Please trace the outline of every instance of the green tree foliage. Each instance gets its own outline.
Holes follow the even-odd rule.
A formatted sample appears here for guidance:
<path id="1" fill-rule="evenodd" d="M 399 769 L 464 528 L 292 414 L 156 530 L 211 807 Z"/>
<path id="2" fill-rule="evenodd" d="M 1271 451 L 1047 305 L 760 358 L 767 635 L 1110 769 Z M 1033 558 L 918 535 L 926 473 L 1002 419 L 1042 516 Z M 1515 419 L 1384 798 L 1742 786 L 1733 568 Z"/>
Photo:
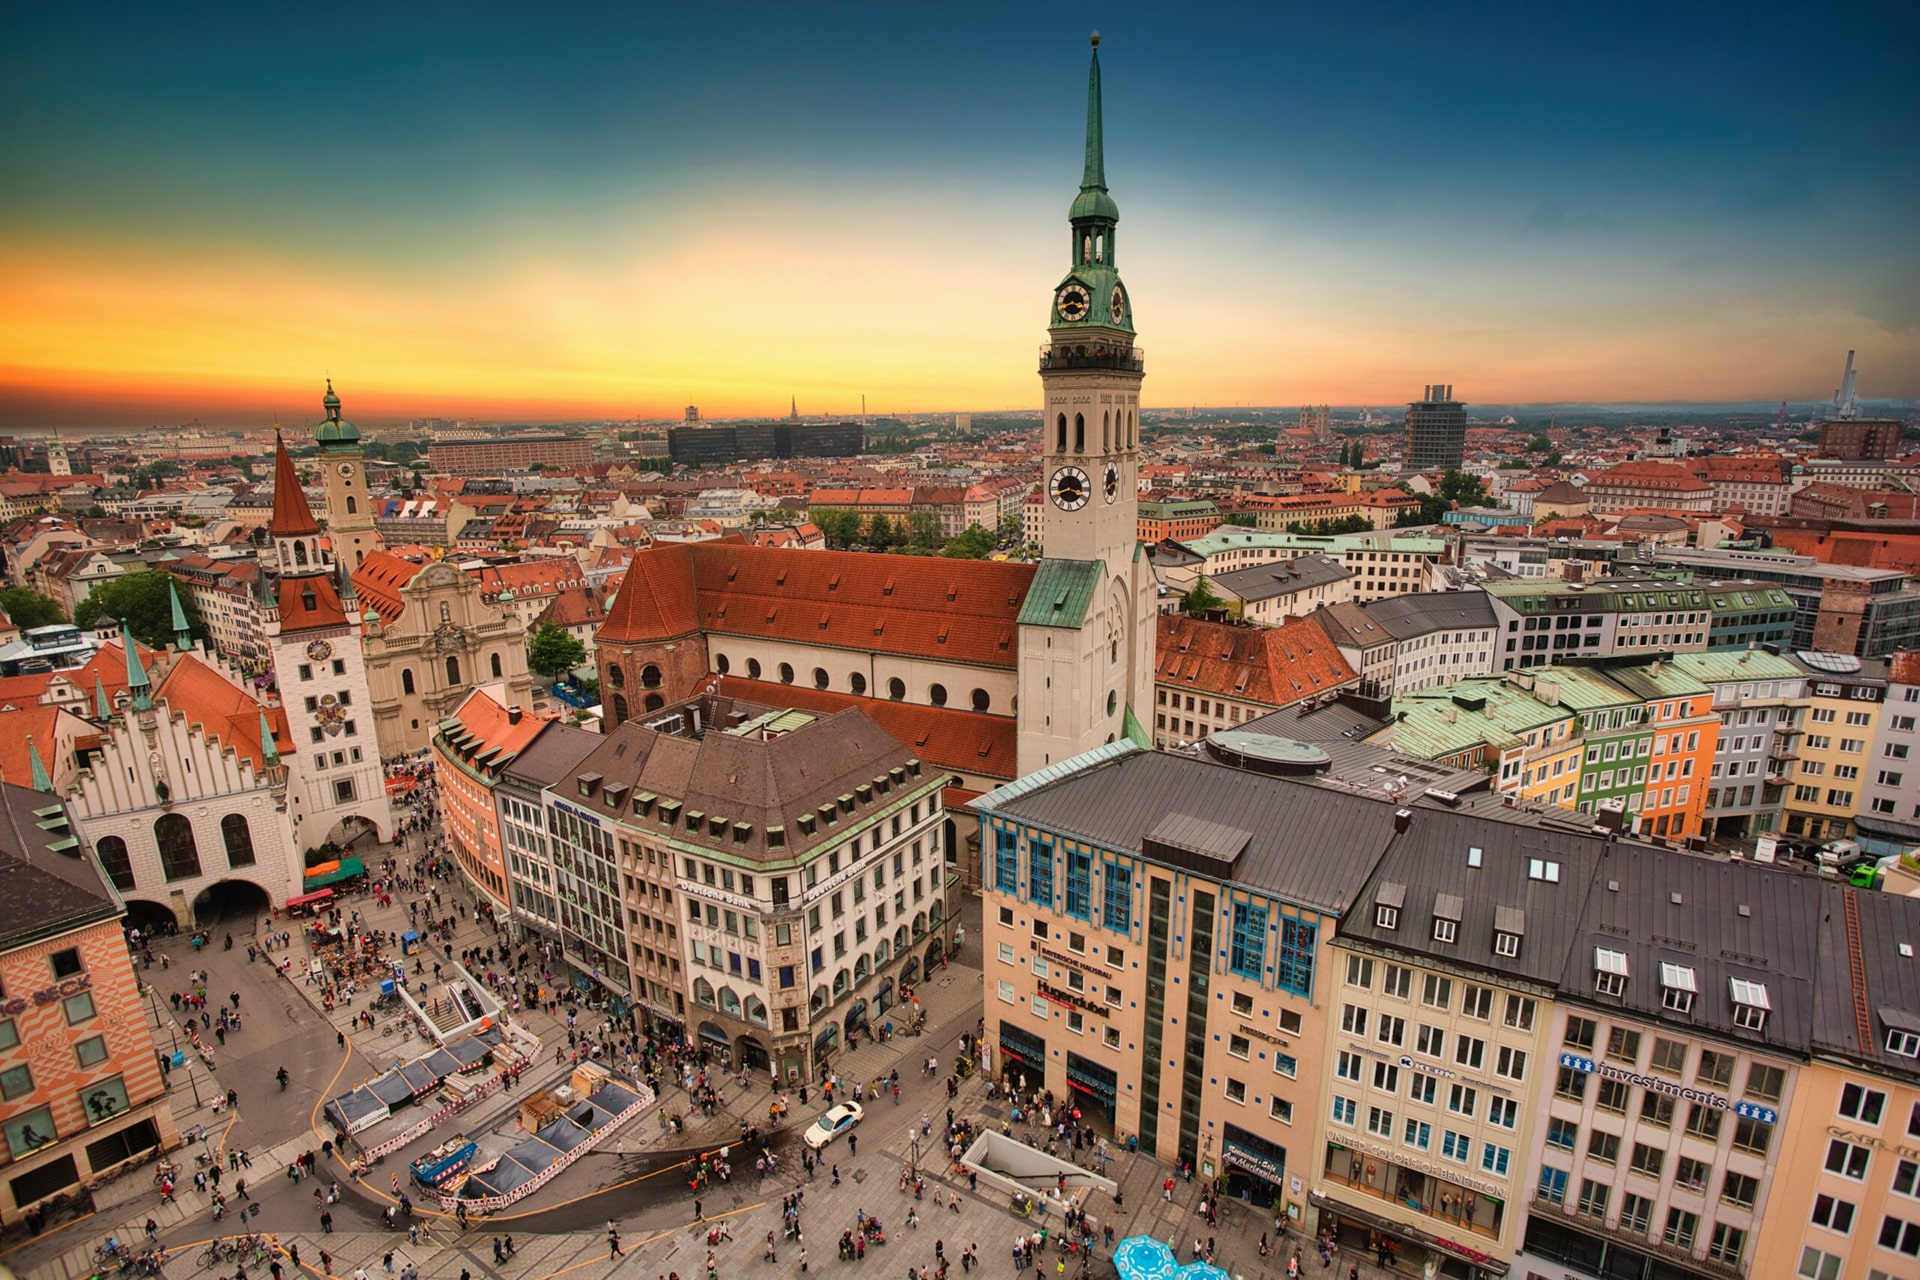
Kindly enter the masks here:
<path id="1" fill-rule="evenodd" d="M 1287 527 L 1289 532 L 1318 536 L 1365 532 L 1373 528 L 1372 522 L 1367 516 L 1353 515 L 1337 519 L 1327 518 L 1309 521 L 1290 521 Z"/>
<path id="2" fill-rule="evenodd" d="M 903 521 L 906 549 L 912 554 L 931 555 L 939 548 L 943 541 L 938 518 L 931 512 L 923 510 L 910 511 Z"/>
<path id="3" fill-rule="evenodd" d="M 1010 512 L 1001 517 L 999 524 L 999 540 L 1006 545 L 1013 546 L 1020 543 L 1022 536 L 1022 520 L 1019 512 Z"/>
<path id="4" fill-rule="evenodd" d="M 11 587 L 0 591 L 0 607 L 17 627 L 28 629 L 55 624 L 67 621 L 64 610 L 58 602 L 29 588 L 23 587 Z"/>
<path id="5" fill-rule="evenodd" d="M 1197 618 L 1202 618 L 1209 612 L 1225 608 L 1225 601 L 1216 593 L 1207 579 L 1201 575 L 1183 598 L 1183 607 L 1188 614 Z"/>
<path id="6" fill-rule="evenodd" d="M 165 647 L 174 641 L 170 586 L 172 577 L 159 571 L 143 570 L 98 583 L 75 610 L 74 622 L 83 628 L 92 627 L 104 617 L 129 624 L 136 640 L 150 647 Z M 205 629 L 187 593 L 181 593 L 181 603 L 189 624 L 190 637 L 196 640 L 205 637 Z"/>
<path id="7" fill-rule="evenodd" d="M 859 541 L 861 536 L 861 519 L 857 512 L 834 507 L 816 507 L 809 512 L 809 518 L 820 530 L 830 549 L 844 549 Z"/>
<path id="8" fill-rule="evenodd" d="M 1531 453 L 1546 453 L 1552 451 L 1552 443 L 1546 435 L 1542 434 L 1532 437 L 1525 448 Z"/>
<path id="9" fill-rule="evenodd" d="M 994 535 L 977 523 L 971 525 L 960 534 L 947 542 L 940 554 L 949 558 L 986 559 L 994 550 L 996 543 Z"/>
<path id="10" fill-rule="evenodd" d="M 583 643 L 560 626 L 549 623 L 540 627 L 530 642 L 528 652 L 528 665 L 531 670 L 549 679 L 556 678 L 584 661 L 586 655 Z"/>
<path id="11" fill-rule="evenodd" d="M 875 550 L 884 551 L 904 541 L 903 537 L 896 533 L 893 523 L 886 514 L 875 514 L 867 521 L 866 543 Z"/>
<path id="12" fill-rule="evenodd" d="M 1446 501 L 1459 507 L 1470 507 L 1480 505 L 1487 501 L 1488 495 L 1485 483 L 1481 478 L 1450 468 L 1444 473 L 1439 490 L 1439 496 Z"/>
<path id="13" fill-rule="evenodd" d="M 1224 524 L 1236 527 L 1257 528 L 1257 516 L 1252 513 L 1240 512 L 1227 514 L 1224 518 Z"/>

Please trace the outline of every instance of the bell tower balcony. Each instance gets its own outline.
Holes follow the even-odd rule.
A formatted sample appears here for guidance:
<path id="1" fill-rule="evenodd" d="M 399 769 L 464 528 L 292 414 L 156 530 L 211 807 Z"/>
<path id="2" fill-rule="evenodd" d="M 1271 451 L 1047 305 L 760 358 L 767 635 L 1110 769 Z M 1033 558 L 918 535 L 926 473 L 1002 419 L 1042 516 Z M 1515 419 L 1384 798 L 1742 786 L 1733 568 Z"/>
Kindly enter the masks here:
<path id="1" fill-rule="evenodd" d="M 1129 343 L 1102 341 L 1077 342 L 1057 341 L 1039 347 L 1038 368 L 1041 373 L 1066 369 L 1102 370 L 1144 374 L 1144 349 Z"/>

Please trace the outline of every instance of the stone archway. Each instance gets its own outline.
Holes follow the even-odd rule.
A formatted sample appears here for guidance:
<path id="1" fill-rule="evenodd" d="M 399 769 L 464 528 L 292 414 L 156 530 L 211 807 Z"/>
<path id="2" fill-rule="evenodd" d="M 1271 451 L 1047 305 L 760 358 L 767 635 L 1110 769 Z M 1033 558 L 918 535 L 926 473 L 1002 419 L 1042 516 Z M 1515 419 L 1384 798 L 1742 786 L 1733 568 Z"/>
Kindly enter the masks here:
<path id="1" fill-rule="evenodd" d="M 928 946 L 924 954 L 924 971 L 930 974 L 941 963 L 945 955 L 945 945 L 943 939 L 935 938 Z"/>
<path id="2" fill-rule="evenodd" d="M 273 906 L 272 896 L 266 889 L 250 880 L 239 878 L 217 880 L 200 891 L 191 904 L 193 923 L 200 927 L 213 927 L 225 922 L 249 921 L 258 916 L 270 912 Z"/>

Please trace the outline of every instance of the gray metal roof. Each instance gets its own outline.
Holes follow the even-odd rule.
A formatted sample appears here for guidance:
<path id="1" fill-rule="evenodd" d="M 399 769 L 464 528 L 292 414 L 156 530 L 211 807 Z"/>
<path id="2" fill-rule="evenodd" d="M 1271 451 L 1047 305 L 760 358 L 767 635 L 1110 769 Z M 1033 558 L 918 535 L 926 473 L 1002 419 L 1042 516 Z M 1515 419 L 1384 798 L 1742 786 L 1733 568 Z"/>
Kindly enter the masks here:
<path id="1" fill-rule="evenodd" d="M 117 917 L 122 909 L 93 858 L 81 848 L 58 797 L 25 787 L 0 782 L 0 901 L 7 904 L 0 916 L 0 949 L 7 949 L 88 924 Z"/>
<path id="2" fill-rule="evenodd" d="M 1446 966 L 1501 973 L 1549 986 L 1559 981 L 1575 938 L 1595 867 L 1601 864 L 1606 846 L 1602 839 L 1492 819 L 1486 816 L 1423 808 L 1414 810 L 1408 828 L 1387 850 L 1367 887 L 1339 927 L 1340 938 L 1414 954 Z M 1518 956 L 1501 956 L 1495 950 L 1495 932 L 1514 922 L 1515 911 L 1525 920 Z M 1453 943 L 1435 941 L 1435 918 L 1458 921 Z M 1376 906 L 1398 907 L 1397 927 L 1382 928 Z M 1530 866 L 1535 858 L 1542 862 L 1542 879 L 1530 878 Z M 1478 849 L 1477 867 L 1469 851 Z"/>
<path id="3" fill-rule="evenodd" d="M 1210 828 L 1252 833 L 1231 868 L 1234 882 L 1303 906 L 1337 914 L 1353 899 L 1393 832 L 1393 805 L 1163 752 L 1141 752 L 1122 756 L 1016 797 L 990 810 L 1013 820 L 1026 821 L 1114 848 L 1139 852 L 1148 837 L 1173 829 L 1190 835 Z"/>
<path id="4" fill-rule="evenodd" d="M 1483 591 L 1456 591 L 1388 597 L 1363 605 L 1369 618 L 1397 639 L 1406 640 L 1446 630 L 1492 629 L 1498 624 L 1489 596 Z"/>
<path id="5" fill-rule="evenodd" d="M 571 775 L 579 763 L 606 741 L 601 734 L 553 720 L 540 730 L 502 772 L 502 779 L 534 789 L 550 786 Z"/>
<path id="6" fill-rule="evenodd" d="M 1626 1010 L 1638 1017 L 1799 1054 L 1807 1052 L 1812 1026 L 1820 882 L 1815 878 L 1772 867 L 1618 843 L 1599 870 L 1561 977 L 1561 999 Z M 1759 1033 L 1735 1025 L 1729 983 L 1736 978 L 1765 985 L 1771 1012 Z M 1690 1016 L 1662 1008 L 1661 963 L 1692 969 L 1697 991 Z M 1626 955 L 1630 974 L 1622 998 L 1595 993 L 1594 949 L 1603 948 Z"/>
<path id="7" fill-rule="evenodd" d="M 1332 557 L 1317 554 L 1300 556 L 1290 560 L 1272 562 L 1208 576 L 1217 587 L 1245 600 L 1263 600 L 1283 596 L 1302 590 L 1326 585 L 1354 577 L 1353 571 Z"/>
<path id="8" fill-rule="evenodd" d="M 1920 955 L 1901 953 L 1903 944 L 1909 953 L 1920 950 L 1920 899 L 1854 888 L 1832 881 L 1821 882 L 1818 927 L 1819 962 L 1814 967 L 1814 1022 L 1812 1039 L 1814 1049 L 1870 1063 L 1880 1072 L 1920 1082 L 1920 1061 L 1887 1050 L 1887 1031 L 1891 1028 L 1909 1029 L 1920 1017 Z M 1849 959 L 1855 937 L 1865 985 L 1856 995 Z"/>

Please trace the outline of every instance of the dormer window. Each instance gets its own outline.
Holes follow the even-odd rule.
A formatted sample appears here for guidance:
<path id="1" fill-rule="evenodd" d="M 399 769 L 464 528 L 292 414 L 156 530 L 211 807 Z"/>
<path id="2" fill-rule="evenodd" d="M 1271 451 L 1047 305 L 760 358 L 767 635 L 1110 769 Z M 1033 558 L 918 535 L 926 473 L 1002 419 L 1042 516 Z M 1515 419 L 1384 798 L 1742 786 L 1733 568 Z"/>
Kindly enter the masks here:
<path id="1" fill-rule="evenodd" d="M 1376 911 L 1376 923 L 1379 928 L 1390 930 L 1397 930 L 1399 913 L 1398 908 L 1385 905 L 1378 905 Z"/>
<path id="2" fill-rule="evenodd" d="M 1596 947 L 1594 955 L 1595 989 L 1597 993 L 1616 997 L 1623 995 L 1629 975 L 1628 957 L 1624 953 L 1605 948 Z"/>
<path id="3" fill-rule="evenodd" d="M 1456 943 L 1459 924 L 1464 912 L 1464 901 L 1460 896 L 1451 894 L 1438 894 L 1435 901 L 1432 937 L 1435 942 L 1450 945 Z"/>
<path id="4" fill-rule="evenodd" d="M 1494 949 L 1496 954 L 1505 958 L 1513 958 L 1518 956 L 1520 949 L 1520 935 L 1496 930 L 1494 937 Z"/>
<path id="5" fill-rule="evenodd" d="M 1691 967 L 1665 962 L 1660 963 L 1660 980 L 1662 991 L 1662 1004 L 1665 1009 L 1682 1014 L 1690 1014 L 1697 991 L 1696 973 Z"/>
<path id="6" fill-rule="evenodd" d="M 1764 984 L 1741 978 L 1734 977 L 1729 979 L 1730 994 L 1733 1005 L 1733 1021 L 1741 1028 L 1758 1032 L 1763 1030 L 1771 1008 L 1769 995 Z"/>
<path id="7" fill-rule="evenodd" d="M 1376 899 L 1376 926 L 1386 930 L 1397 930 L 1400 911 L 1405 905 L 1406 885 L 1396 882 L 1383 882 Z"/>
<path id="8" fill-rule="evenodd" d="M 1529 858 L 1529 879 L 1553 884 L 1560 882 L 1560 864 L 1556 861 L 1537 858 Z"/>

